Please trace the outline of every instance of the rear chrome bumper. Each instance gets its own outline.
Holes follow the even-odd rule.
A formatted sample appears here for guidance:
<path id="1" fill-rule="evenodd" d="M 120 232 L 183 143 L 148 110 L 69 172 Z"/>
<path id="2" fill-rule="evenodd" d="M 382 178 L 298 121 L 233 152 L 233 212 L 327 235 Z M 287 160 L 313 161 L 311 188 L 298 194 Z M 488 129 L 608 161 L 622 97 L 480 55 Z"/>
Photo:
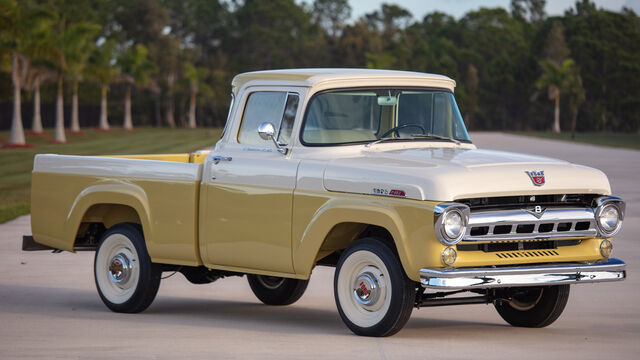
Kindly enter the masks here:
<path id="1" fill-rule="evenodd" d="M 551 285 L 589 283 L 622 280 L 626 278 L 626 263 L 618 259 L 613 258 L 606 261 L 588 264 L 578 263 L 551 265 L 542 265 L 483 268 L 435 269 L 420 269 L 421 285 L 426 288 L 439 289 L 480 289 L 506 287 L 539 286 Z"/>

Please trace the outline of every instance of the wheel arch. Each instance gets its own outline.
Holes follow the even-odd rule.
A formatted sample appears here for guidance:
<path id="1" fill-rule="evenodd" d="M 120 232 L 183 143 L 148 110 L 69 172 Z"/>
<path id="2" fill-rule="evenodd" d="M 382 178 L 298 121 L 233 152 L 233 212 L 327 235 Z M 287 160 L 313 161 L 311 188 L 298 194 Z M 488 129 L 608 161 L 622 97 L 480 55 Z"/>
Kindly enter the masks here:
<path id="1" fill-rule="evenodd" d="M 96 223 L 103 224 L 106 230 L 119 223 L 132 223 L 141 225 L 150 256 L 152 252 L 150 241 L 153 237 L 150 218 L 151 218 L 149 203 L 145 192 L 141 187 L 131 184 L 101 184 L 91 186 L 82 191 L 75 199 L 67 215 L 64 230 L 65 238 L 68 242 L 68 248 L 63 250 L 72 251 L 77 238 L 86 230 L 86 224 Z"/>
<path id="2" fill-rule="evenodd" d="M 371 236 L 381 238 L 387 241 L 397 253 L 406 273 L 411 274 L 408 270 L 414 267 L 414 260 L 404 241 L 407 230 L 400 216 L 392 207 L 376 206 L 369 204 L 359 204 L 352 199 L 348 202 L 337 201 L 333 203 L 330 202 L 317 212 L 299 239 L 300 243 L 294 246 L 294 268 L 297 273 L 308 277 L 317 261 L 337 251 L 345 249 L 356 240 L 364 236 Z"/>

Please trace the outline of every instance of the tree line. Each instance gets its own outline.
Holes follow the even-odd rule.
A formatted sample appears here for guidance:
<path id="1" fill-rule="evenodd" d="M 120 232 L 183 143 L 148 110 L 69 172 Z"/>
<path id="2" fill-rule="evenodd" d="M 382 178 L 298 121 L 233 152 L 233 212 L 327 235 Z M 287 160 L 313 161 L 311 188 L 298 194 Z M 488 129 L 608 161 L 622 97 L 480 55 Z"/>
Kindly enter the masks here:
<path id="1" fill-rule="evenodd" d="M 131 130 L 135 125 L 176 126 L 221 126 L 225 121 L 232 77 L 239 72 L 277 68 L 338 67 L 399 69 L 443 74 L 457 80 L 456 96 L 467 126 L 472 130 L 551 130 L 640 132 L 640 18 L 630 9 L 614 12 L 599 9 L 590 0 L 580 0 L 562 16 L 549 17 L 544 11 L 545 0 L 512 0 L 510 8 L 483 8 L 469 12 L 458 20 L 441 12 L 431 12 L 418 21 L 401 5 L 387 4 L 353 22 L 348 0 L 319 0 L 301 4 L 292 0 L 0 0 L 0 102 L 12 102 L 12 117 L 0 113 L 0 123 L 11 123 L 10 145 L 25 144 L 21 106 L 24 99 L 33 107 L 30 130 L 35 135 L 43 132 L 41 103 L 55 103 L 55 142 L 66 142 L 65 133 L 81 131 L 80 105 L 101 107 L 96 129 L 108 131 L 113 124 Z"/>

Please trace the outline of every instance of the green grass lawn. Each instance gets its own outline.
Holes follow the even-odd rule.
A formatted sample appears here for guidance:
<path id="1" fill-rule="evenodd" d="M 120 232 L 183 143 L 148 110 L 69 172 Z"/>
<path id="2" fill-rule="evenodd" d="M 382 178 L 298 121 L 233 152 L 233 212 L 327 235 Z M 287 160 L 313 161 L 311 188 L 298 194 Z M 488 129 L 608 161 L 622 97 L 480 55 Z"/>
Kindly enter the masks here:
<path id="1" fill-rule="evenodd" d="M 557 134 L 549 132 L 539 132 L 530 131 L 526 132 L 510 132 L 516 135 L 531 136 L 566 141 L 584 143 L 595 145 L 614 147 L 633 149 L 640 150 L 640 134 L 628 133 L 602 133 L 596 132 L 576 133 L 573 140 L 570 133 L 563 133 Z"/>
<path id="2" fill-rule="evenodd" d="M 30 212 L 30 185 L 34 154 L 49 153 L 75 155 L 99 155 L 177 153 L 189 152 L 211 146 L 217 141 L 220 135 L 221 129 L 179 129 L 157 128 L 137 128 L 132 133 L 117 128 L 109 132 L 99 132 L 92 130 L 85 130 L 86 135 L 77 135 L 67 134 L 68 144 L 50 144 L 50 138 L 27 136 L 27 142 L 35 147 L 24 149 L 0 149 L 0 224 L 7 221 Z M 7 140 L 10 135 L 6 132 L 0 132 L 0 138 Z"/>

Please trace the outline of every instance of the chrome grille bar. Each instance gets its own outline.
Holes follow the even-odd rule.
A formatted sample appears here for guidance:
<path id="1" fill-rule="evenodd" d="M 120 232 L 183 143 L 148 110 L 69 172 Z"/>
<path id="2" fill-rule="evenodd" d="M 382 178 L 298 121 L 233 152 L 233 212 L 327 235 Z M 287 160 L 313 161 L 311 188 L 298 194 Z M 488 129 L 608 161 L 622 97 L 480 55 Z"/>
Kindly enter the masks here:
<path id="1" fill-rule="evenodd" d="M 463 240 L 468 241 L 500 241 L 523 240 L 542 240 L 560 238 L 574 238 L 595 237 L 597 233 L 594 208 L 547 208 L 536 212 L 530 209 L 522 209 L 470 212 L 469 222 L 465 236 Z"/>

